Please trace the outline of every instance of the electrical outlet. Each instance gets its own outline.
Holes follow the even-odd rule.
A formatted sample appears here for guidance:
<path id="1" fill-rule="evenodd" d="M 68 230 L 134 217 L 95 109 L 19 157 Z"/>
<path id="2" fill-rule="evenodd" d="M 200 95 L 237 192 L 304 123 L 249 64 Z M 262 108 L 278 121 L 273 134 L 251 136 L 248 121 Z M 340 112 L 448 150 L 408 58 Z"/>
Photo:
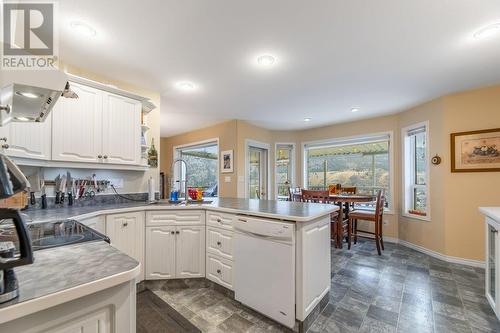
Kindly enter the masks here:
<path id="1" fill-rule="evenodd" d="M 110 183 L 110 187 L 112 185 L 115 189 L 119 189 L 124 187 L 124 180 L 120 178 L 116 179 L 109 179 Z"/>
<path id="2" fill-rule="evenodd" d="M 387 226 L 388 224 L 389 226 L 389 221 L 385 220 L 384 222 L 383 220 L 383 225 Z"/>

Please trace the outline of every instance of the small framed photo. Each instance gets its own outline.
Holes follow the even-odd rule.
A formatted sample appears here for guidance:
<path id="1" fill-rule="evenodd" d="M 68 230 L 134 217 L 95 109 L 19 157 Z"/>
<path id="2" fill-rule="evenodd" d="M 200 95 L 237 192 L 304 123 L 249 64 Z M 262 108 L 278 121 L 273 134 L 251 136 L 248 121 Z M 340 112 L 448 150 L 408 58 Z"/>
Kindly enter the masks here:
<path id="1" fill-rule="evenodd" d="M 496 172 L 500 171 L 500 128 L 492 129 L 455 133 L 451 133 L 451 172 Z"/>
<path id="2" fill-rule="evenodd" d="M 224 173 L 232 173 L 233 171 L 233 162 L 234 164 L 233 155 L 233 150 L 228 150 L 226 151 L 222 151 L 221 154 L 221 172 Z"/>

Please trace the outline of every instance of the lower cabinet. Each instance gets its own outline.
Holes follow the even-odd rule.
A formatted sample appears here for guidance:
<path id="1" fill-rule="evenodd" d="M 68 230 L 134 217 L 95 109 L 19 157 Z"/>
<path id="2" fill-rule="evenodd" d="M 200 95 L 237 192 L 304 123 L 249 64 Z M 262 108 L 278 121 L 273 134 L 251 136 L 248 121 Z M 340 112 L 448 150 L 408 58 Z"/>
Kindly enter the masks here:
<path id="1" fill-rule="evenodd" d="M 500 318 L 500 302 L 499 298 L 500 278 L 500 254 L 499 237 L 500 223 L 488 217 L 486 219 L 486 265 L 485 274 L 486 272 L 485 282 L 486 286 L 485 287 L 486 298 L 498 318 Z"/>
<path id="2" fill-rule="evenodd" d="M 106 215 L 106 234 L 110 239 L 112 245 L 129 256 L 135 259 L 141 263 L 141 272 L 138 279 L 139 281 L 144 280 L 144 240 L 145 220 L 145 216 L 144 212 L 134 212 L 130 213 L 116 214 Z"/>
<path id="3" fill-rule="evenodd" d="M 223 286 L 231 290 L 235 289 L 233 288 L 233 262 L 229 260 L 219 257 L 210 253 L 207 253 L 206 261 L 206 277 L 210 280 Z"/>
<path id="4" fill-rule="evenodd" d="M 157 279 L 188 278 L 194 278 L 205 277 L 205 226 L 201 225 L 195 226 L 170 226 L 146 227 L 146 279 L 152 280 Z"/>

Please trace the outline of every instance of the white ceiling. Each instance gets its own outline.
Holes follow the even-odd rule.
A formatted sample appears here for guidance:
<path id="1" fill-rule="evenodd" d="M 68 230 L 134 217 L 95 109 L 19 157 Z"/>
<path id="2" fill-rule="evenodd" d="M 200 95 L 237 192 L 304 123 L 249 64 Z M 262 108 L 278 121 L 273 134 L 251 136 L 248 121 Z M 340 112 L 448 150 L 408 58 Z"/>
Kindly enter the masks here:
<path id="1" fill-rule="evenodd" d="M 151 0 L 147 1 L 101 0 L 60 0 L 60 57 L 73 64 L 115 78 L 162 92 L 162 136 L 169 136 L 229 119 L 243 119 L 270 129 L 301 129 L 397 112 L 417 104 L 448 93 L 500 82 L 500 36 L 487 40 L 474 40 L 471 35 L 484 25 L 500 21 L 500 1 L 496 0 L 316 0 L 312 1 L 290 0 Z M 82 37 L 69 27 L 70 20 L 84 20 L 98 31 L 94 38 Z M 255 56 L 262 53 L 270 53 L 278 57 L 277 65 L 268 71 L 254 67 Z M 194 93 L 179 92 L 173 86 L 178 80 L 190 80 L 199 87 Z M 353 106 L 361 108 L 356 114 L 349 111 Z M 312 122 L 304 123 L 304 117 L 312 117 Z"/>

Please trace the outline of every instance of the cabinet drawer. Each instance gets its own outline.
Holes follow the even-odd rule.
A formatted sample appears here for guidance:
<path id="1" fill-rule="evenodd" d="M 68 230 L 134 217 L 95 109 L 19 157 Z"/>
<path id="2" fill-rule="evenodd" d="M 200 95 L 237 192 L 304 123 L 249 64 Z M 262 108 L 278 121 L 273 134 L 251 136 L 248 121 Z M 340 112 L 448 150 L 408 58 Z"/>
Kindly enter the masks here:
<path id="1" fill-rule="evenodd" d="M 229 230 L 233 230 L 233 219 L 236 215 L 209 211 L 207 211 L 207 226 L 212 226 Z"/>
<path id="2" fill-rule="evenodd" d="M 204 211 L 198 210 L 186 210 L 182 211 L 170 210 L 164 211 L 150 211 L 146 213 L 146 225 L 149 226 L 176 225 L 203 225 L 205 222 L 205 216 Z"/>
<path id="3" fill-rule="evenodd" d="M 217 228 L 211 227 L 207 227 L 207 233 L 206 237 L 207 241 L 207 251 L 215 255 L 228 259 L 233 260 L 233 232 Z"/>
<path id="4" fill-rule="evenodd" d="M 208 253 L 206 263 L 206 277 L 210 280 L 223 286 L 233 291 L 233 263 L 230 261 Z"/>

